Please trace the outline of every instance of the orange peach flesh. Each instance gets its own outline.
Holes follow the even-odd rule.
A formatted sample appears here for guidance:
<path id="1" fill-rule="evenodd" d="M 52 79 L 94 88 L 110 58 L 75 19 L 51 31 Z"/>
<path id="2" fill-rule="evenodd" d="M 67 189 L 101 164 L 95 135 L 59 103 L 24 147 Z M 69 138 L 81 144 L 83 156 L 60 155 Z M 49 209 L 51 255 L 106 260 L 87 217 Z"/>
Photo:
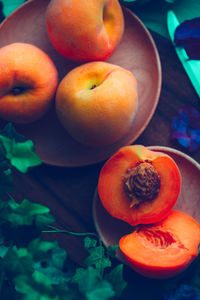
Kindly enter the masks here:
<path id="1" fill-rule="evenodd" d="M 162 153 L 150 151 L 143 146 L 135 145 L 133 146 L 127 146 L 122 148 L 105 163 L 100 174 L 98 185 L 99 196 L 104 207 L 112 216 L 123 220 L 134 226 L 140 224 L 154 223 L 165 217 L 176 202 L 180 192 L 181 180 L 180 173 L 174 161 L 169 156 Z M 124 188 L 124 177 L 128 169 L 130 169 L 139 163 L 146 160 L 150 161 L 160 175 L 160 190 L 158 195 L 154 200 L 143 202 L 138 208 L 130 207 L 131 201 L 127 195 Z"/>
<path id="2" fill-rule="evenodd" d="M 162 221 L 152 225 L 146 225 L 140 226 L 131 234 L 122 237 L 119 242 L 120 248 L 127 260 L 127 261 L 136 271 L 145 276 L 155 278 L 165 278 L 174 276 L 185 270 L 198 254 L 198 246 L 200 242 L 200 226 L 193 218 L 181 212 L 172 210 L 168 216 Z"/>

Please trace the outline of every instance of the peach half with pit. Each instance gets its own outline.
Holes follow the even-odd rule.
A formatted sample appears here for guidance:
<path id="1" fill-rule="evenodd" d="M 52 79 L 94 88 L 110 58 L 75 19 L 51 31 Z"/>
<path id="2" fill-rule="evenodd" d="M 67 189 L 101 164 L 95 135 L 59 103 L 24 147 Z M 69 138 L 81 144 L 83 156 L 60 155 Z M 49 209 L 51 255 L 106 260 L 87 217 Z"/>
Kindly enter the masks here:
<path id="1" fill-rule="evenodd" d="M 75 61 L 99 61 L 97 60 L 105 61 L 113 54 L 122 37 L 124 30 L 124 19 L 122 10 L 118 0 L 95 0 L 91 1 L 69 0 L 51 0 L 47 8 L 46 15 L 46 25 L 48 37 L 52 44 L 59 53 L 65 57 Z"/>
<path id="2" fill-rule="evenodd" d="M 4 120 L 16 123 L 29 123 L 37 120 L 43 116 L 48 111 L 54 97 L 58 83 L 58 72 L 51 58 L 41 49 L 31 44 L 25 43 L 12 43 L 0 48 L 0 118 L 4 119 Z"/>
<path id="3" fill-rule="evenodd" d="M 150 224 L 158 222 L 166 217 L 177 202 L 181 189 L 181 175 L 178 167 L 174 160 L 168 155 L 162 152 L 153 151 L 142 145 L 132 145 L 122 147 L 105 163 L 100 173 L 98 184 L 98 191 L 101 202 L 108 213 L 112 216 L 128 223 L 133 226 L 136 226 L 140 224 Z"/>
<path id="4" fill-rule="evenodd" d="M 64 127 L 75 140 L 83 144 L 91 146 L 103 146 L 111 144 L 115 142 L 124 136 L 130 128 L 137 112 L 138 104 L 137 81 L 134 75 L 129 71 L 119 66 L 105 62 L 94 62 L 86 63 L 71 70 L 61 81 L 57 89 L 56 96 L 56 110 L 58 118 Z"/>

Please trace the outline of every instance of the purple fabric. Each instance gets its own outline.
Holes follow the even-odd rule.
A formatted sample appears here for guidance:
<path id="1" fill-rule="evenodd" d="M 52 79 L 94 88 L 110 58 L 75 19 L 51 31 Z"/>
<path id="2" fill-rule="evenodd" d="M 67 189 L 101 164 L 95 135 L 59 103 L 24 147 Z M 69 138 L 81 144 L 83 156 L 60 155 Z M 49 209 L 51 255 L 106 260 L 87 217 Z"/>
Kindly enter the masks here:
<path id="1" fill-rule="evenodd" d="M 200 17 L 182 22 L 176 29 L 174 37 L 174 41 L 177 46 L 184 47 L 186 51 L 188 56 L 190 59 L 199 60 L 200 58 Z"/>
<path id="2" fill-rule="evenodd" d="M 197 151 L 200 147 L 200 114 L 194 107 L 187 105 L 184 106 L 184 107 L 179 110 L 177 115 L 173 120 L 171 126 L 171 139 L 175 140 L 182 146 L 187 149 L 191 152 Z"/>
<path id="3" fill-rule="evenodd" d="M 180 286 L 173 290 L 165 293 L 164 296 L 164 300 L 200 300 L 200 293 L 196 292 L 191 286 L 187 285 L 180 285 Z"/>

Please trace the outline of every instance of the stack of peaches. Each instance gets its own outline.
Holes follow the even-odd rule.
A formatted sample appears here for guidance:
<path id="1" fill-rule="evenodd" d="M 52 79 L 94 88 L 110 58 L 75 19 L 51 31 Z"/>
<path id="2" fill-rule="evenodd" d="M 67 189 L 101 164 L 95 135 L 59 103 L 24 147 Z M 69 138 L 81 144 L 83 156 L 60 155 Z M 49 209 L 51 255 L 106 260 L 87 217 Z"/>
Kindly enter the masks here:
<path id="1" fill-rule="evenodd" d="M 18 43 L 10 44 L 0 49 L 0 118 L 16 123 L 24 124 L 36 121 L 44 116 L 52 105 L 55 106 L 57 116 L 66 131 L 77 141 L 82 144 L 97 147 L 112 144 L 125 135 L 130 128 L 136 116 L 138 105 L 137 80 L 131 72 L 121 67 L 105 62 L 114 52 L 124 33 L 124 19 L 121 7 L 117 0 L 85 0 L 51 0 L 46 11 L 46 28 L 49 39 L 55 49 L 63 56 L 73 61 L 77 61 L 81 64 L 65 75 L 59 83 L 58 72 L 54 63 L 46 53 L 34 45 L 25 43 Z M 137 271 L 145 276 L 163 278 L 176 275 L 186 268 L 198 254 L 198 246 L 200 242 L 200 226 L 196 221 L 186 214 L 172 210 L 178 198 L 181 185 L 181 178 L 178 168 L 172 158 L 165 154 L 151 151 L 142 146 L 127 146 L 122 148 L 108 160 L 101 170 L 98 186 L 98 191 L 101 202 L 110 215 L 134 226 L 134 232 L 120 239 L 120 248 L 128 263 Z M 85 24 L 89 24 L 86 29 Z"/>
<path id="2" fill-rule="evenodd" d="M 56 114 L 60 122 L 69 134 L 77 141 L 85 145 L 94 146 L 104 146 L 115 142 L 125 135 L 130 128 L 137 112 L 138 105 L 137 82 L 133 74 L 129 71 L 119 66 L 105 62 L 113 53 L 118 45 L 124 33 L 124 19 L 122 10 L 118 0 L 89 1 L 69 0 L 51 0 L 48 5 L 45 13 L 47 35 L 52 45 L 63 57 L 79 63 L 79 67 L 74 68 L 64 76 L 59 83 L 58 72 L 54 63 L 46 53 L 34 45 L 23 43 L 10 44 L 0 49 L 0 90 L 1 94 L 0 111 L 0 118 L 16 123 L 30 123 L 42 118 L 51 107 L 55 105 Z"/>

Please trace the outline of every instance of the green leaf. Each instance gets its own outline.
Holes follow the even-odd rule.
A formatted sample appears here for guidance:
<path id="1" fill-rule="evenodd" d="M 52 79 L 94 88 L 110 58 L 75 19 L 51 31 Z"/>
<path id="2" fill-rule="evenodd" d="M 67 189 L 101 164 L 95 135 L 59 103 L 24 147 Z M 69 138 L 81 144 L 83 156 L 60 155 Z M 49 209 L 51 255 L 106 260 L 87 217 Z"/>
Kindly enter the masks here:
<path id="1" fill-rule="evenodd" d="M 39 204 L 33 203 L 25 198 L 20 204 L 16 202 L 13 198 L 10 198 L 9 205 L 12 209 L 16 211 L 16 213 L 19 213 L 23 215 L 29 214 L 31 216 L 39 214 L 49 213 L 49 208 L 43 205 Z"/>
<path id="2" fill-rule="evenodd" d="M 65 260 L 67 256 L 66 251 L 62 248 L 57 245 L 57 246 L 52 249 L 52 261 L 55 267 L 60 268 L 58 269 L 62 269 L 64 265 Z"/>
<path id="3" fill-rule="evenodd" d="M 44 252 L 44 256 L 34 264 L 34 269 L 39 271 L 46 276 L 51 280 L 51 284 L 57 285 L 66 283 L 67 282 L 72 278 L 72 274 L 68 272 L 64 272 L 63 269 L 64 263 L 66 259 L 66 251 L 58 246 L 57 243 L 54 243 L 56 246 L 49 251 L 48 252 Z"/>
<path id="4" fill-rule="evenodd" d="M 87 249 L 91 248 L 96 247 L 97 243 L 97 240 L 95 239 L 91 239 L 90 237 L 86 237 L 84 240 L 84 247 Z"/>
<path id="5" fill-rule="evenodd" d="M 34 260 L 34 269 L 38 271 L 46 276 L 51 280 L 51 284 L 58 285 L 63 284 L 70 281 L 74 273 L 74 269 L 73 271 L 72 269 L 64 271 L 64 266 L 66 265 L 67 261 L 66 262 L 67 255 L 65 250 L 59 246 L 57 241 L 51 242 L 47 241 L 43 241 L 39 239 L 36 239 L 29 244 L 28 248 L 31 253 L 32 253 Z"/>
<path id="6" fill-rule="evenodd" d="M 11 165 L 9 161 L 6 157 L 6 150 L 2 143 L 0 141 L 0 196 L 5 195 L 13 190 L 14 187 L 13 182 L 12 174 L 11 169 Z"/>
<path id="7" fill-rule="evenodd" d="M 51 289 L 51 281 L 47 276 L 40 272 L 36 270 L 33 272 L 33 276 L 32 276 L 35 281 L 36 282 L 40 284 L 42 283 L 44 287 L 48 288 L 46 289 Z"/>
<path id="8" fill-rule="evenodd" d="M 119 247 L 119 245 L 114 245 L 116 246 L 108 246 L 107 251 L 108 256 L 113 257 L 117 256 L 116 255 L 116 252 Z"/>
<path id="9" fill-rule="evenodd" d="M 4 257 L 0 262 L 0 268 L 2 272 L 3 270 L 7 277 L 13 279 L 16 275 L 31 273 L 33 270 L 33 261 L 32 254 L 28 253 L 27 249 L 17 249 L 14 245 L 14 247 L 8 249 Z"/>
<path id="10" fill-rule="evenodd" d="M 115 290 L 115 295 L 118 297 L 120 297 L 122 292 L 126 286 L 127 284 L 123 279 L 123 266 L 124 265 L 120 264 L 116 266 L 112 271 L 105 275 L 105 279 L 110 282 L 110 284 L 112 285 L 114 292 Z"/>
<path id="11" fill-rule="evenodd" d="M 33 203 L 26 199 L 24 199 L 21 203 L 17 203 L 12 197 L 7 201 L 0 202 L 0 240 L 5 241 L 10 244 L 16 245 L 19 247 L 26 247 L 30 241 L 36 238 L 40 235 L 42 230 L 48 226 L 49 224 L 54 222 L 54 217 L 48 212 L 50 211 L 48 207 L 39 204 Z"/>
<path id="12" fill-rule="evenodd" d="M 39 294 L 38 291 L 33 289 L 31 285 L 28 280 L 27 276 L 21 275 L 19 276 L 17 276 L 14 281 L 15 285 L 15 288 L 18 293 L 23 294 L 20 297 L 20 299 L 27 300 L 38 300 L 40 296 L 40 292 Z"/>
<path id="13" fill-rule="evenodd" d="M 15 128 L 12 123 L 7 123 L 7 125 L 5 125 L 5 127 L 1 130 L 0 131 L 0 135 L 4 135 L 2 136 L 6 137 L 10 139 L 14 139 L 17 142 L 24 142 L 25 140 L 24 136 L 18 133 L 15 129 Z"/>
<path id="14" fill-rule="evenodd" d="M 103 276 L 104 269 L 111 266 L 111 262 L 109 258 L 105 256 L 105 251 L 103 247 L 104 246 L 99 246 L 89 249 L 89 251 L 90 255 L 85 259 L 84 264 L 87 266 L 95 266 L 100 275 Z"/>
<path id="15" fill-rule="evenodd" d="M 14 188 L 13 181 L 12 173 L 10 168 L 9 168 L 5 170 L 0 170 L 0 196 L 2 196 L 6 195 L 12 191 L 13 191 Z M 1 165 L 0 167 L 1 169 Z"/>
<path id="16" fill-rule="evenodd" d="M 0 248 L 0 258 L 4 258 L 8 250 L 8 247 L 4 246 L 5 245 L 1 245 Z"/>
<path id="17" fill-rule="evenodd" d="M 47 214 L 41 214 L 36 216 L 35 220 L 35 224 L 38 229 L 42 230 L 44 229 L 49 225 L 55 222 L 55 220 L 53 216 L 49 213 L 45 213 Z"/>
<path id="18" fill-rule="evenodd" d="M 80 297 L 81 295 L 74 289 L 74 285 L 73 287 L 68 287 L 65 283 L 65 285 L 56 286 L 51 284 L 51 280 L 49 280 L 48 276 L 47 276 L 36 270 L 36 271 L 32 272 L 34 273 L 27 276 L 23 275 L 17 276 L 14 280 L 16 291 L 20 294 L 20 298 L 18 299 L 29 300 L 74 300 L 81 299 Z"/>
<path id="19" fill-rule="evenodd" d="M 114 292 L 112 288 L 112 287 L 108 281 L 102 280 L 101 279 L 99 275 L 99 273 L 96 269 L 92 267 L 88 267 L 87 269 L 82 268 L 78 268 L 73 278 L 73 281 L 78 284 L 79 289 L 82 294 L 84 295 L 87 300 L 104 300 L 109 299 L 116 294 Z"/>
<path id="20" fill-rule="evenodd" d="M 33 277 L 29 276 L 29 277 L 24 275 L 18 276 L 15 279 L 15 285 L 16 291 L 24 295 L 22 299 L 31 300 L 38 300 L 42 299 L 55 300 L 59 300 L 59 296 L 54 295 L 53 290 L 49 281 L 47 277 L 37 271 L 35 271 L 32 276 Z"/>
<path id="21" fill-rule="evenodd" d="M 95 288 L 90 291 L 89 290 L 86 294 L 86 299 L 91 300 L 104 300 L 111 299 L 115 294 L 113 290 L 111 285 L 107 281 L 103 280 L 97 284 Z"/>
<path id="22" fill-rule="evenodd" d="M 57 242 L 48 242 L 37 239 L 37 240 L 31 243 L 28 248 L 22 248 L 12 247 L 6 250 L 1 248 L 4 258 L 0 262 L 0 266 L 1 272 L 3 272 L 9 280 L 14 280 L 16 291 L 23 294 L 23 299 L 29 299 L 27 293 L 31 293 L 32 297 L 31 299 L 42 299 L 46 297 L 49 299 L 62 299 L 62 295 L 68 294 L 70 299 L 78 299 L 73 297 L 75 291 L 69 289 L 66 285 L 67 281 L 69 281 L 69 275 L 67 279 L 67 273 L 62 271 L 63 262 L 65 259 L 66 255 L 64 255 L 65 250 L 60 248 Z M 43 261 L 47 261 L 46 265 L 42 267 Z M 36 248 L 37 246 L 40 253 L 39 257 Z M 42 268 L 46 269 L 46 272 L 43 272 Z M 37 261 L 38 257 L 42 259 Z M 59 256 L 55 255 L 56 252 Z M 60 297 L 56 296 L 60 294 Z"/>
<path id="23" fill-rule="evenodd" d="M 29 243 L 28 248 L 30 252 L 31 252 L 34 257 L 35 261 L 38 261 L 46 257 L 47 253 L 48 252 L 52 250 L 53 248 L 57 246 L 57 242 L 55 240 L 54 242 L 48 241 L 44 241 L 39 238 L 37 238 Z"/>
<path id="24" fill-rule="evenodd" d="M 48 216 L 43 225 L 48 225 L 50 220 L 54 222 L 54 218 L 50 215 L 49 214 L 49 208 L 40 204 L 33 203 L 29 200 L 25 199 L 20 203 L 15 202 L 15 200 L 11 198 L 8 203 L 11 209 L 10 213 L 5 215 L 6 220 L 9 221 L 12 226 L 27 225 L 31 225 L 36 223 L 36 225 L 41 226 L 40 218 L 37 225 L 37 220 L 39 217 L 39 215 L 43 215 Z"/>
<path id="25" fill-rule="evenodd" d="M 67 274 L 60 269 L 55 266 L 52 262 L 51 259 L 46 259 L 42 261 L 35 263 L 34 268 L 34 269 L 38 271 L 42 274 L 49 278 L 51 282 L 51 284 L 56 285 L 58 285 L 66 283 L 70 281 L 71 280 L 71 276 L 67 276 Z"/>
<path id="26" fill-rule="evenodd" d="M 5 148 L 6 150 L 6 158 L 11 161 L 11 165 L 21 172 L 26 173 L 29 167 L 31 167 L 39 165 L 42 163 L 41 159 L 36 155 L 34 145 L 32 141 L 28 140 L 24 142 L 17 142 L 13 139 L 8 138 L 4 136 L 0 135 L 0 140 Z"/>
<path id="27" fill-rule="evenodd" d="M 19 294 L 19 298 L 16 299 L 25 300 L 74 300 L 81 299 L 81 295 L 75 289 L 69 288 L 66 286 L 61 286 L 59 289 L 54 286 L 55 287 L 48 288 L 43 285 L 43 282 L 38 283 L 34 281 L 34 279 L 30 277 L 23 276 L 19 276 L 15 278 L 15 285 L 16 289 Z M 42 280 L 45 280 L 44 276 Z"/>

